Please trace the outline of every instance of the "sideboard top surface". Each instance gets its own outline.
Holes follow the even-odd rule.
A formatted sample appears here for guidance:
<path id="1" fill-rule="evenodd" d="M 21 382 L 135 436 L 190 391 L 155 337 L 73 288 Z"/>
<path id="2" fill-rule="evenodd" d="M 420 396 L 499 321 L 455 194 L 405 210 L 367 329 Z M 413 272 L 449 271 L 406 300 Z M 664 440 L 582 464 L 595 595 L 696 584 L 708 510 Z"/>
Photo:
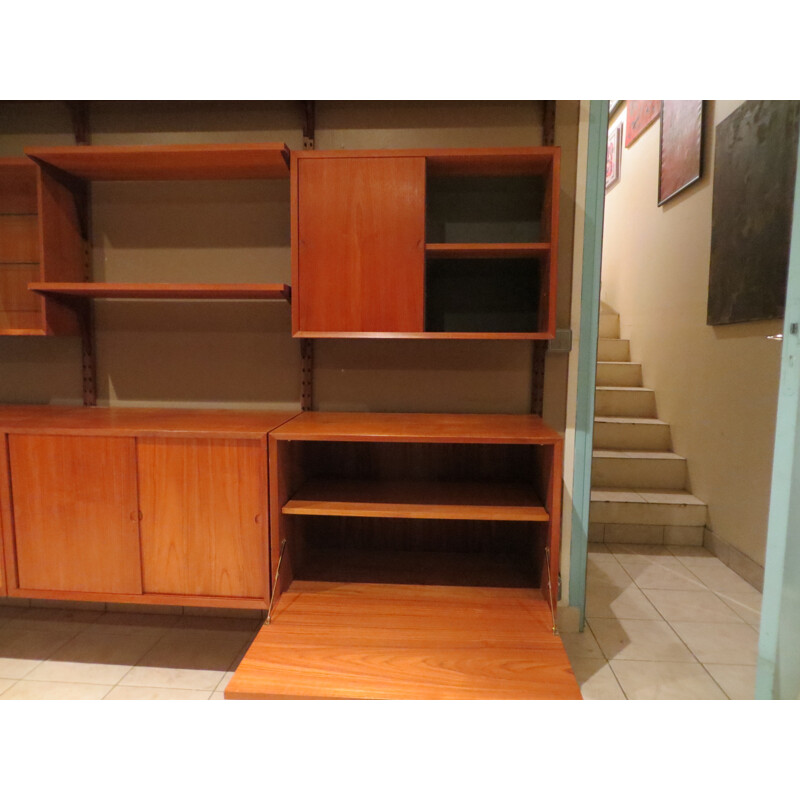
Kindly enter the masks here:
<path id="1" fill-rule="evenodd" d="M 196 436 L 209 437 L 260 438 L 293 417 L 298 412 L 290 411 L 275 412 L 227 410 L 144 408 L 91 408 L 72 406 L 30 406 L 0 406 L 0 431 L 11 433 L 131 436 Z"/>
<path id="2" fill-rule="evenodd" d="M 466 443 L 547 444 L 559 441 L 562 437 L 535 415 L 479 414 L 372 413 L 327 412 L 303 412 L 273 432 L 274 438 L 285 440 L 421 442 L 444 443 Z"/>

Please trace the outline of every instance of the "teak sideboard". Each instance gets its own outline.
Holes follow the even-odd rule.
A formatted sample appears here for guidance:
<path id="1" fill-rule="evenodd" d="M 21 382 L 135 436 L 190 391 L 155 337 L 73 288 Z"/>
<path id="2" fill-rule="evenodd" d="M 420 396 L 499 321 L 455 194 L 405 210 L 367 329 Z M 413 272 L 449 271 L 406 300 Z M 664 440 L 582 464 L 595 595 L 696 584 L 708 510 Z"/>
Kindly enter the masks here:
<path id="1" fill-rule="evenodd" d="M 581 696 L 555 628 L 560 543 L 562 439 L 535 415 L 195 411 L 191 410 L 7 406 L 0 411 L 0 594 L 17 597 L 268 609 L 270 615 L 225 692 L 228 698 L 512 698 Z M 559 148 L 291 153 L 281 144 L 209 146 L 35 148 L 23 159 L 0 159 L 0 335 L 75 335 L 91 298 L 187 298 L 284 300 L 292 303 L 293 335 L 300 337 L 548 339 L 554 337 L 559 170 Z M 88 184 L 100 180 L 183 180 L 245 178 L 291 180 L 292 284 L 114 284 L 92 282 L 87 218 Z"/>

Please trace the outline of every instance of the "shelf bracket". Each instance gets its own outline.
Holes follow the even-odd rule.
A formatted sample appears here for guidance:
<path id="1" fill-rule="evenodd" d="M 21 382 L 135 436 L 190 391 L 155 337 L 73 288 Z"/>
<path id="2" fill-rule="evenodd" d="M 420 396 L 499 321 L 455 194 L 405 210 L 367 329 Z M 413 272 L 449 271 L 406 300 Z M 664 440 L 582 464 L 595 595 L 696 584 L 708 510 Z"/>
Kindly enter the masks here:
<path id="1" fill-rule="evenodd" d="M 302 101 L 304 113 L 303 134 L 303 150 L 315 150 L 315 122 L 316 108 L 315 101 L 311 100 Z"/>
<path id="2" fill-rule="evenodd" d="M 96 346 L 94 310 L 90 300 L 84 299 L 74 304 L 79 320 L 81 340 L 81 363 L 84 406 L 97 406 Z M 84 280 L 92 281 L 91 252 L 91 184 L 86 182 L 73 190 L 84 243 Z M 76 145 L 89 145 L 91 140 L 90 109 L 89 102 L 84 100 L 64 101 L 71 117 L 75 141 Z"/>
<path id="3" fill-rule="evenodd" d="M 277 593 L 281 565 L 287 542 L 284 538 L 281 543 L 281 547 L 277 566 L 274 581 L 272 588 L 268 610 L 266 620 L 266 625 L 270 624 L 274 601 Z"/>
<path id="4" fill-rule="evenodd" d="M 554 595 L 551 578 L 550 548 L 545 546 L 545 557 L 547 577 L 547 598 L 551 613 L 552 625 L 552 631 L 554 636 L 558 636 L 558 631 L 556 619 L 556 614 L 554 606 Z"/>
<path id="5" fill-rule="evenodd" d="M 82 298 L 75 305 L 79 319 L 81 340 L 83 402 L 84 406 L 97 406 L 97 382 L 94 310 L 90 299 Z"/>
<path id="6" fill-rule="evenodd" d="M 555 143 L 555 126 L 556 104 L 556 100 L 545 100 L 543 103 L 543 127 L 542 142 L 543 146 L 553 146 Z"/>
<path id="7" fill-rule="evenodd" d="M 76 145 L 86 145 L 90 144 L 90 136 L 89 101 L 81 100 L 72 100 L 70 101 L 64 101 L 70 114 Z"/>
<path id="8" fill-rule="evenodd" d="M 301 410 L 310 412 L 313 408 L 313 371 L 314 339 L 301 339 L 301 346 L 302 371 L 301 386 Z"/>

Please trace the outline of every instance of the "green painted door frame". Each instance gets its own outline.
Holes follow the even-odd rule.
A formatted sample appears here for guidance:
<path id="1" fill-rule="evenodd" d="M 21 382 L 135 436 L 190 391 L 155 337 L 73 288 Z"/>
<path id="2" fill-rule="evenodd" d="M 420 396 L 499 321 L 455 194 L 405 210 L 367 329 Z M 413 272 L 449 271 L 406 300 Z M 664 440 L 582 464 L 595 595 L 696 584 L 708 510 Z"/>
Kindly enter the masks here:
<path id="1" fill-rule="evenodd" d="M 800 147 L 796 176 L 783 338 L 768 528 L 756 681 L 756 699 L 800 699 Z"/>
<path id="2" fill-rule="evenodd" d="M 576 406 L 573 485 L 572 490 L 572 521 L 569 586 L 569 603 L 579 609 L 581 631 L 585 620 L 586 575 L 591 483 L 597 352 L 599 328 L 600 286 L 605 190 L 605 172 L 608 132 L 608 101 L 591 101 L 589 119 L 581 290 L 581 307 L 579 324 L 578 383 Z"/>

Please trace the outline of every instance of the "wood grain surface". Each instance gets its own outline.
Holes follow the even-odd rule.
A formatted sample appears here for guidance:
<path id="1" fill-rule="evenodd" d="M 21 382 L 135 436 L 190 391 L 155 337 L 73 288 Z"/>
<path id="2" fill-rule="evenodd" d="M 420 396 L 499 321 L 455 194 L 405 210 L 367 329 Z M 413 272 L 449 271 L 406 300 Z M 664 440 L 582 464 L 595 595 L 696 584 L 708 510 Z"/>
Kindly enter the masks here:
<path id="1" fill-rule="evenodd" d="M 284 412 L 164 408 L 89 408 L 73 406 L 52 406 L 23 405 L 19 406 L 0 406 L 0 431 L 36 433 L 67 434 L 75 436 L 93 436 L 99 433 L 116 436 L 165 436 L 172 437 L 179 436 L 213 438 L 261 438 L 271 430 L 295 416 L 295 411 Z"/>
<path id="2" fill-rule="evenodd" d="M 37 209 L 36 166 L 27 158 L 23 157 L 0 158 L 0 214 L 37 214 Z"/>
<path id="3" fill-rule="evenodd" d="M 534 444 L 559 442 L 561 436 L 534 415 L 387 413 L 334 412 L 304 412 L 272 432 L 273 437 L 284 440 L 429 442 Z"/>
<path id="4" fill-rule="evenodd" d="M 143 588 L 146 593 L 241 597 L 265 597 L 267 593 L 267 463 L 266 440 L 138 438 L 137 443 L 138 480 L 141 515 L 141 537 Z"/>
<path id="5" fill-rule="evenodd" d="M 288 148 L 282 143 L 239 144 L 226 144 L 106 146 L 86 146 L 35 148 L 26 148 L 24 153 L 37 162 L 48 164 L 82 180 L 157 180 L 242 179 L 288 178 Z"/>
<path id="6" fill-rule="evenodd" d="M 13 263 L 30 264 L 39 262 L 39 247 L 37 221 L 36 215 L 0 215 L 0 264 L 9 264 Z"/>
<path id="7" fill-rule="evenodd" d="M 414 586 L 296 582 L 284 594 L 270 624 L 262 628 L 226 688 L 226 699 L 304 698 L 373 699 L 580 699 L 579 689 L 560 639 L 552 633 L 548 606 L 534 590 L 467 587 Z"/>
<path id="8" fill-rule="evenodd" d="M 298 185 L 296 238 L 293 244 L 297 254 L 295 301 L 297 306 L 295 331 L 422 331 L 424 322 L 423 297 L 424 293 L 425 163 L 423 158 L 359 158 L 296 160 Z"/>
<path id="9" fill-rule="evenodd" d="M 550 517 L 530 485 L 501 483 L 446 481 L 390 481 L 378 479 L 357 481 L 348 480 L 314 479 L 302 486 L 283 507 L 283 513 L 299 515 L 423 519 L 499 520 L 508 521 L 546 521 Z"/>
<path id="10" fill-rule="evenodd" d="M 154 299 L 240 299 L 287 300 L 290 296 L 290 287 L 285 284 L 185 284 L 163 283 L 74 283 L 32 282 L 29 287 L 31 291 L 46 295 L 57 295 L 97 298 Z"/>
<path id="11" fill-rule="evenodd" d="M 18 580 L 20 588 L 51 590 L 139 594 L 142 590 L 136 484 L 135 448 L 133 440 L 103 436 L 86 437 L 21 435 L 10 434 L 9 444 Z"/>

